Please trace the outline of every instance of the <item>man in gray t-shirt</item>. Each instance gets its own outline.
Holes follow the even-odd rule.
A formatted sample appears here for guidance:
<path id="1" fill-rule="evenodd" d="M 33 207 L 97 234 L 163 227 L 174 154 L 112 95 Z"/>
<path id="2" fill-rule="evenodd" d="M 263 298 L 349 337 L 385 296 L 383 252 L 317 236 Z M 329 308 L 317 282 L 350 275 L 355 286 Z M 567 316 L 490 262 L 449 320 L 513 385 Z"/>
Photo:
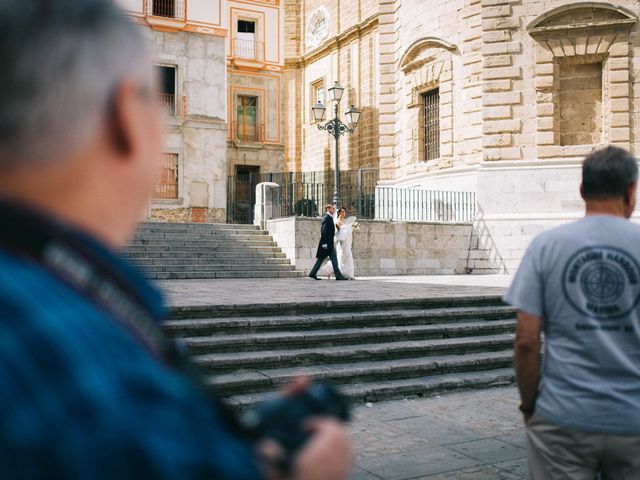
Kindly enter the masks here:
<path id="1" fill-rule="evenodd" d="M 640 227 L 628 221 L 635 207 L 638 172 L 636 160 L 621 148 L 609 147 L 589 155 L 583 163 L 581 193 L 586 205 L 586 215 L 582 220 L 547 231 L 533 240 L 505 297 L 505 301 L 516 307 L 518 320 L 515 347 L 515 369 L 522 402 L 521 407 L 527 427 L 527 446 L 533 479 L 594 479 L 599 470 L 609 479 L 640 478 Z M 544 331 L 544 356 L 541 364 L 541 335 Z"/>

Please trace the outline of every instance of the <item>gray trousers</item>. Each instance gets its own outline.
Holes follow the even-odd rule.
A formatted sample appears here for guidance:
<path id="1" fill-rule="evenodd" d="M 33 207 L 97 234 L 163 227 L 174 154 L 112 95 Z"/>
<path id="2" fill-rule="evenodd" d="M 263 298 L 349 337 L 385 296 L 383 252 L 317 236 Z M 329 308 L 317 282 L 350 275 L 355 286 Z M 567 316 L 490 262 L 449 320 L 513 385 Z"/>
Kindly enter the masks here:
<path id="1" fill-rule="evenodd" d="M 336 278 L 341 278 L 342 276 L 341 272 L 338 265 L 338 261 L 335 246 L 329 254 L 328 258 L 329 258 L 332 264 Z M 322 258 L 318 258 L 309 274 L 310 276 L 314 277 L 317 273 L 320 268 L 327 257 Z"/>
<path id="2" fill-rule="evenodd" d="M 528 458 L 532 480 L 595 480 L 600 471 L 602 480 L 640 480 L 640 436 L 631 436 L 586 432 L 557 426 L 535 413 L 526 428 L 526 434 Z"/>

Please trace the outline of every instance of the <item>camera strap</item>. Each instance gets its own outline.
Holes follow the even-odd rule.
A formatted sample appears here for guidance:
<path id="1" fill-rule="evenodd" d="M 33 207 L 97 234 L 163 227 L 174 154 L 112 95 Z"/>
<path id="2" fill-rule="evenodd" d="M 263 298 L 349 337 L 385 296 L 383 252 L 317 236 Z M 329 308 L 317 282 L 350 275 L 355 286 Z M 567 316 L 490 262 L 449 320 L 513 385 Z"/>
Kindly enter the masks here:
<path id="1" fill-rule="evenodd" d="M 162 363 L 170 364 L 170 342 L 164 335 L 159 325 L 159 320 L 136 294 L 136 289 L 111 265 L 99 258 L 85 246 L 86 241 L 82 238 L 78 238 L 48 220 L 31 219 L 18 209 L 6 208 L 2 205 L 0 209 L 0 247 L 17 255 L 29 258 L 86 298 L 97 304 L 137 339 L 140 344 Z"/>
<path id="2" fill-rule="evenodd" d="M 180 349 L 174 341 L 165 336 L 161 328 L 162 312 L 155 312 L 129 278 L 109 262 L 115 259 L 97 253 L 90 246 L 94 241 L 85 237 L 80 233 L 53 222 L 31 210 L 0 201 L 0 248 L 19 256 L 30 259 L 108 313 L 110 317 L 131 334 L 143 348 L 149 352 L 156 360 L 186 376 L 196 388 L 202 392 L 213 402 L 228 426 L 234 430 L 241 431 L 235 414 L 214 395 L 208 389 L 200 372 Z"/>

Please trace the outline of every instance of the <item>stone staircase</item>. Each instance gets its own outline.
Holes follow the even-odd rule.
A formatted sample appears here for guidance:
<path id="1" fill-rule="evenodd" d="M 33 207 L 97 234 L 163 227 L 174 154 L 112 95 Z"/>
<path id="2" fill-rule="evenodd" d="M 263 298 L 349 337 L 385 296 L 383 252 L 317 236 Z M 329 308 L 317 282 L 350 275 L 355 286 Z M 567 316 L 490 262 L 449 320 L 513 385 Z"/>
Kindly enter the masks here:
<path id="1" fill-rule="evenodd" d="M 122 254 L 137 265 L 152 279 L 200 279 L 223 278 L 287 278 L 303 276 L 304 273 L 296 270 L 267 232 L 260 230 L 257 226 L 245 225 L 181 223 L 159 223 L 147 222 L 141 224 L 132 240 Z"/>
<path id="2" fill-rule="evenodd" d="M 165 327 L 169 335 L 180 339 L 188 348 L 196 362 L 207 372 L 209 384 L 233 405 L 244 406 L 267 398 L 294 375 L 303 371 L 315 379 L 337 384 L 353 400 L 381 400 L 416 395 L 432 395 L 454 390 L 480 388 L 513 383 L 512 350 L 515 327 L 515 310 L 503 305 L 498 297 L 469 297 L 460 299 L 391 300 L 371 302 L 313 303 L 297 305 L 261 305 L 205 307 L 176 307 Z"/>

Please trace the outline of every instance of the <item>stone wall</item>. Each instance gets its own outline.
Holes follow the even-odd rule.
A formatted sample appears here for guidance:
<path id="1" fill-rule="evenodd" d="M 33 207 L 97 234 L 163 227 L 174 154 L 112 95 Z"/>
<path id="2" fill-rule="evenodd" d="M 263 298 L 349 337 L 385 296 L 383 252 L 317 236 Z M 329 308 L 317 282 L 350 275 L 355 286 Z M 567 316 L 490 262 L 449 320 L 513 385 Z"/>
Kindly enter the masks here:
<path id="1" fill-rule="evenodd" d="M 286 20 L 285 47 L 287 54 L 286 161 L 292 171 L 327 169 L 333 161 L 333 140 L 310 123 L 309 83 L 324 77 L 327 88 L 337 78 L 366 113 L 356 133 L 341 139 L 340 169 L 379 165 L 381 184 L 431 189 L 476 191 L 481 216 L 474 228 L 477 249 L 471 252 L 469 268 L 474 271 L 514 271 L 535 233 L 579 217 L 583 209 L 578 193 L 581 161 L 594 149 L 611 143 L 640 155 L 640 3 L 636 0 L 590 2 L 547 0 L 443 0 L 435 3 L 422 0 L 387 0 L 352 2 L 341 0 L 285 0 L 285 10 L 293 16 Z M 439 88 L 440 157 L 424 161 L 422 153 L 422 123 L 425 117 L 420 95 Z M 305 46 L 306 22 L 314 10 L 324 6 L 331 16 L 329 37 L 311 50 Z"/>
<path id="2" fill-rule="evenodd" d="M 640 4 L 634 1 L 582 3 L 578 2 L 491 0 L 452 0 L 441 2 L 426 16 L 418 14 L 425 4 L 417 0 L 386 1 L 380 21 L 381 63 L 383 67 L 381 102 L 394 102 L 395 108 L 381 124 L 381 141 L 392 148 L 380 149 L 381 177 L 385 184 L 447 190 L 465 189 L 477 192 L 480 216 L 474 227 L 468 270 L 479 273 L 515 271 L 531 239 L 540 231 L 580 218 L 584 209 L 578 193 L 582 158 L 601 145 L 614 144 L 630 150 L 637 156 L 640 151 L 640 124 L 637 120 L 640 109 Z M 441 86 L 454 97 L 440 98 L 446 109 L 440 116 L 442 157 L 430 162 L 420 161 L 418 135 L 410 130 L 419 126 L 415 103 L 406 100 L 423 89 Z M 453 123 L 453 138 L 445 131 Z"/>
<path id="3" fill-rule="evenodd" d="M 150 212 L 148 220 L 153 221 L 172 223 L 220 223 L 219 216 L 219 211 L 216 209 L 210 209 L 198 207 L 194 207 L 190 208 L 153 208 Z"/>
<path id="4" fill-rule="evenodd" d="M 570 145 L 599 144 L 602 133 L 602 62 L 579 64 L 560 62 L 559 67 L 559 122 L 560 145 Z"/>
<path id="5" fill-rule="evenodd" d="M 356 276 L 397 275 L 453 274 L 466 273 L 472 229 L 470 224 L 445 224 L 359 220 L 360 228 L 354 232 L 353 249 Z M 319 238 L 320 226 L 320 218 L 289 217 L 267 221 L 268 231 L 283 251 L 297 268 L 309 272 L 315 261 L 315 256 Z"/>
<path id="6" fill-rule="evenodd" d="M 178 198 L 174 200 L 154 200 L 151 204 L 150 218 L 171 221 L 201 221 L 224 222 L 226 218 L 227 161 L 226 156 L 226 74 L 224 37 L 185 32 L 162 32 L 145 28 L 144 32 L 152 43 L 154 62 L 158 64 L 176 66 L 176 89 L 178 112 L 167 119 L 167 132 L 164 151 L 178 155 Z"/>

